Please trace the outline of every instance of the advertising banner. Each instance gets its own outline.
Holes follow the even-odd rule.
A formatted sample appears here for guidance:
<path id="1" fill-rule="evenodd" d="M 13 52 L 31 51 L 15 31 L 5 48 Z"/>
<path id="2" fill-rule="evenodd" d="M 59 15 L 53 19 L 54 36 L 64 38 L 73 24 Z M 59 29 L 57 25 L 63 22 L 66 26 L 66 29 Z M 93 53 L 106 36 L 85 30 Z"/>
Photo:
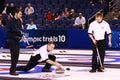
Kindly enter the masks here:
<path id="1" fill-rule="evenodd" d="M 21 47 L 24 47 L 29 44 L 32 45 L 36 46 L 45 44 L 52 41 L 53 42 L 55 42 L 55 44 L 60 45 L 65 45 L 67 41 L 67 34 L 66 30 L 25 30 L 24 33 L 24 37 L 21 39 L 20 44 L 21 42 Z"/>

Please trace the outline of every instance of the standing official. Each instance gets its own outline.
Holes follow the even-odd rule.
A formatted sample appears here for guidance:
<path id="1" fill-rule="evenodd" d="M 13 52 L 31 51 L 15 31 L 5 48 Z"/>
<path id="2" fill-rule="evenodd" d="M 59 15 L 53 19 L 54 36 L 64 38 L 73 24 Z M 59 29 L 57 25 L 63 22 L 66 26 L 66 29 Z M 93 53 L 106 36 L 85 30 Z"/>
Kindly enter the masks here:
<path id="1" fill-rule="evenodd" d="M 7 29 L 8 41 L 9 46 L 11 55 L 11 64 L 10 71 L 10 75 L 18 75 L 16 72 L 16 65 L 18 61 L 19 55 L 20 46 L 19 48 L 19 42 L 22 36 L 22 24 L 21 19 L 22 15 L 22 11 L 21 11 L 18 9 L 16 9 L 15 12 L 15 14 L 13 18 L 9 21 L 7 26 L 6 29 Z"/>
<path id="2" fill-rule="evenodd" d="M 93 53 L 92 56 L 92 69 L 88 72 L 96 72 L 96 70 L 99 72 L 103 72 L 103 70 L 99 67 L 101 67 L 100 64 L 100 62 L 97 62 L 97 53 L 96 46 L 98 48 L 98 52 L 99 52 L 102 64 L 103 66 L 104 62 L 105 50 L 106 46 L 105 37 L 106 32 L 108 36 L 108 45 L 110 48 L 112 44 L 111 41 L 111 30 L 109 24 L 105 21 L 103 19 L 103 14 L 99 12 L 98 12 L 95 17 L 96 20 L 91 23 L 89 27 L 88 32 L 90 38 L 92 42 L 92 49 Z"/>
<path id="3" fill-rule="evenodd" d="M 42 46 L 37 50 L 33 53 L 35 54 L 32 54 L 30 59 L 27 65 L 23 66 L 18 66 L 16 70 L 21 71 L 28 71 L 37 65 L 41 62 L 45 62 L 46 63 L 42 70 L 42 72 L 51 72 L 50 69 L 52 65 L 54 65 L 58 68 L 56 69 L 60 69 L 61 70 L 62 69 L 62 65 L 54 60 L 56 60 L 56 57 L 52 54 L 51 50 L 52 52 L 55 46 L 53 42 L 49 42 L 48 44 Z"/>

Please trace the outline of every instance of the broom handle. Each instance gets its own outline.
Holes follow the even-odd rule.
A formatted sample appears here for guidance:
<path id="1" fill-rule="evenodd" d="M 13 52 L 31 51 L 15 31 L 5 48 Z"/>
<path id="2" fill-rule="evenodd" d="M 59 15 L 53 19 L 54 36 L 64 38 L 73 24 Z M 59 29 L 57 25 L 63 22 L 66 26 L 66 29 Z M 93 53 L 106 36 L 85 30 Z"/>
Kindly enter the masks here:
<path id="1" fill-rule="evenodd" d="M 26 39 L 25 35 L 23 35 L 23 40 L 27 42 L 27 45 L 30 45 L 27 38 Z"/>
<path id="2" fill-rule="evenodd" d="M 96 49 L 99 61 L 100 61 L 100 66 L 103 67 L 102 64 L 100 55 L 98 49 L 98 47 L 96 45 Z"/>

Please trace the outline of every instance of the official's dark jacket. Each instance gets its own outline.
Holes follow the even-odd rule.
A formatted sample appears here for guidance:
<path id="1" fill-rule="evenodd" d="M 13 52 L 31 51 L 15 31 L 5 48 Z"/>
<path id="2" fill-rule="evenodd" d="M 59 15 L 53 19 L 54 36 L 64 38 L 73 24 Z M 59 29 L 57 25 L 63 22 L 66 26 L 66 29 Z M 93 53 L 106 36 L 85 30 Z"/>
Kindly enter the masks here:
<path id="1" fill-rule="evenodd" d="M 18 20 L 14 18 L 12 18 L 8 23 L 6 27 L 8 38 L 9 39 L 11 39 L 20 40 L 22 36 L 22 24 L 19 18 Z"/>

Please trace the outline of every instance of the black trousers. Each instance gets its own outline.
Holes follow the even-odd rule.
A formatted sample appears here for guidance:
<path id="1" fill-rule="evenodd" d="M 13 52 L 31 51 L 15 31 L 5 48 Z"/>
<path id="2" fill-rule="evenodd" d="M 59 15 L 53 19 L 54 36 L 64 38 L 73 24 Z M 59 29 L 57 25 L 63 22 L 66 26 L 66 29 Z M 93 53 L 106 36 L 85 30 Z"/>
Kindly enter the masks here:
<path id="1" fill-rule="evenodd" d="M 41 57 L 39 54 L 35 56 L 31 56 L 31 57 L 27 65 L 25 66 L 19 66 L 15 69 L 18 71 L 28 71 L 34 67 L 38 64 L 39 64 L 38 60 L 42 58 Z M 48 69 L 50 69 L 52 65 L 48 63 L 46 63 L 44 67 L 42 68 L 44 69 L 50 70 Z M 57 58 L 53 55 L 48 55 L 49 59 L 53 61 L 57 60 L 55 59 Z M 42 61 L 45 62 L 47 61 Z"/>
<path id="2" fill-rule="evenodd" d="M 19 51 L 20 49 L 19 44 L 19 40 L 9 39 L 8 38 L 9 49 L 10 47 L 11 58 L 11 62 L 10 73 L 14 73 L 16 70 L 16 65 L 18 61 L 19 55 Z"/>
<path id="3" fill-rule="evenodd" d="M 99 40 L 98 42 L 97 40 L 97 45 L 100 56 L 102 64 L 103 65 L 104 65 L 104 61 L 105 53 L 106 44 L 105 40 Z M 93 50 L 92 59 L 92 69 L 99 69 L 100 65 L 100 61 L 98 60 L 97 59 L 98 54 L 97 56 L 96 44 L 95 46 L 92 42 L 92 52 Z"/>

